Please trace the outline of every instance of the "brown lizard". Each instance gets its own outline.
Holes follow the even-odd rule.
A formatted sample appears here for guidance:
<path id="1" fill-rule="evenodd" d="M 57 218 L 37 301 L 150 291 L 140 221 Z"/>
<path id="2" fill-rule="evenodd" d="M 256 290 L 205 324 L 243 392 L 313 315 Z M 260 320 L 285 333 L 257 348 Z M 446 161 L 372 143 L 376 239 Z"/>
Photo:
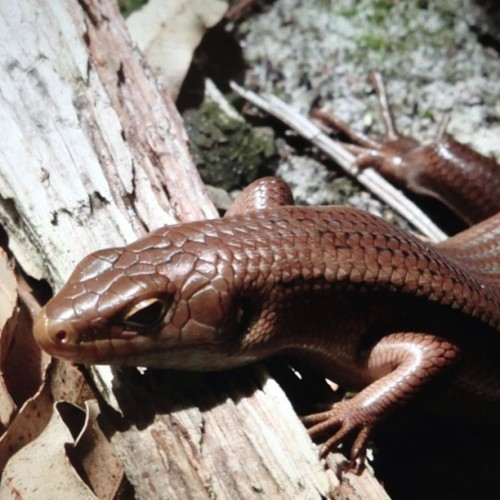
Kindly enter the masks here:
<path id="1" fill-rule="evenodd" d="M 445 381 L 438 403 L 456 413 L 463 412 L 488 420 L 498 419 L 500 408 L 500 213 L 441 244 L 429 244 L 370 214 L 347 207 L 294 207 L 288 186 L 274 177 L 250 184 L 224 218 L 162 227 L 128 246 L 98 251 L 82 260 L 66 284 L 39 314 L 34 327 L 35 338 L 49 354 L 76 362 L 197 370 L 222 370 L 246 364 L 280 353 L 310 361 L 328 377 L 358 393 L 325 411 L 303 418 L 312 436 L 327 436 L 321 453 L 325 454 L 347 439 L 352 440 L 351 457 L 361 456 L 373 427 L 403 402 Z"/>

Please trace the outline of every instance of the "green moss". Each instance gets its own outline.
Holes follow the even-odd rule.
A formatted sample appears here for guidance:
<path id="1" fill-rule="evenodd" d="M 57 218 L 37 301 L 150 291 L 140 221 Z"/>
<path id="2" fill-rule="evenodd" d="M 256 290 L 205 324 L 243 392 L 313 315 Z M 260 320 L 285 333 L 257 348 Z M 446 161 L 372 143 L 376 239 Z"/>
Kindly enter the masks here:
<path id="1" fill-rule="evenodd" d="M 129 15 L 134 11 L 138 9 L 147 3 L 148 0 L 118 0 L 119 7 L 122 14 L 125 17 Z"/>
<path id="2" fill-rule="evenodd" d="M 428 119 L 432 121 L 436 121 L 435 118 L 434 112 L 432 110 L 426 109 L 422 114 L 422 119 Z"/>
<path id="3" fill-rule="evenodd" d="M 370 17 L 372 22 L 378 24 L 384 24 L 386 20 L 389 15 L 389 11 L 393 8 L 394 4 L 391 0 L 375 0 L 372 4 L 372 11 Z"/>
<path id="4" fill-rule="evenodd" d="M 368 34 L 361 36 L 357 39 L 359 46 L 365 48 L 369 48 L 378 51 L 386 51 L 389 45 L 393 45 L 394 41 L 384 37 L 374 34 Z"/>
<path id="5" fill-rule="evenodd" d="M 377 67 L 390 75 L 389 67 L 396 62 L 395 66 L 400 67 L 399 61 L 404 58 L 408 60 L 407 55 L 414 52 L 416 47 L 426 46 L 443 50 L 456 50 L 457 44 L 454 15 L 450 15 L 450 7 L 439 3 L 433 4 L 418 2 L 395 2 L 391 0 L 362 0 L 354 3 L 340 2 L 337 9 L 333 3 L 331 13 L 348 17 L 356 27 L 357 34 L 353 34 L 353 38 L 356 42 L 356 47 L 349 56 L 356 64 L 371 67 Z"/>
<path id="6" fill-rule="evenodd" d="M 259 168 L 263 163 L 268 162 L 275 153 L 274 137 L 260 129 L 254 129 L 244 122 L 231 119 L 221 112 L 217 105 L 210 103 L 205 103 L 199 109 L 186 111 L 183 116 L 190 141 L 190 149 L 196 164 L 204 181 L 209 184 L 215 185 L 230 190 L 246 185 L 257 178 Z"/>

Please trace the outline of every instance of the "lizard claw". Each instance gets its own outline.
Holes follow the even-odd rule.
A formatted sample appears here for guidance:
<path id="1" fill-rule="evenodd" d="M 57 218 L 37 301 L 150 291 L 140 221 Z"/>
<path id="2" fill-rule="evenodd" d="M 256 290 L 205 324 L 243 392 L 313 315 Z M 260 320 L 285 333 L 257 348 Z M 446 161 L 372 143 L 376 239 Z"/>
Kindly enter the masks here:
<path id="1" fill-rule="evenodd" d="M 353 461 L 363 456 L 366 449 L 368 439 L 373 429 L 373 425 L 368 417 L 368 414 L 350 400 L 344 400 L 332 406 L 330 410 L 302 417 L 302 421 L 308 428 L 309 435 L 313 438 L 329 433 L 334 434 L 324 442 L 320 450 L 320 456 L 324 457 L 331 451 L 335 449 L 347 439 L 353 442 L 350 453 L 350 457 Z"/>

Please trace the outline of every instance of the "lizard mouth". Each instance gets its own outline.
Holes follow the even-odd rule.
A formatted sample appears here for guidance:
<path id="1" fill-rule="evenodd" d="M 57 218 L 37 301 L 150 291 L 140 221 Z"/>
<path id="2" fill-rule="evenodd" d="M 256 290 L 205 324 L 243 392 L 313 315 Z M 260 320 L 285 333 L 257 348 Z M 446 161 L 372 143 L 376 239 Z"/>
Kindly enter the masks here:
<path id="1" fill-rule="evenodd" d="M 137 332 L 111 327 L 106 336 L 99 338 L 89 338 L 89 335 L 79 333 L 69 321 L 60 319 L 50 319 L 43 308 L 35 319 L 33 330 L 34 338 L 43 350 L 54 357 L 74 363 L 161 367 L 164 365 L 162 358 L 167 356 L 166 352 L 170 350 L 175 351 L 175 336 L 170 337 L 167 341 L 162 342 L 153 336 L 141 335 Z"/>
<path id="2" fill-rule="evenodd" d="M 104 364 L 120 366 L 141 366 L 151 368 L 162 368 L 195 371 L 218 371 L 244 365 L 256 361 L 255 356 L 249 354 L 234 356 L 219 351 L 216 345 L 208 343 L 203 345 L 195 344 L 179 344 L 177 335 L 173 335 L 167 340 L 161 340 L 127 331 L 111 332 L 110 337 L 90 340 L 84 340 L 68 321 L 58 320 L 49 320 L 43 309 L 36 319 L 34 325 L 34 335 L 41 348 L 51 355 L 74 363 L 91 364 Z"/>
<path id="3" fill-rule="evenodd" d="M 97 339 L 87 339 L 76 330 L 69 321 L 49 319 L 44 308 L 35 319 L 33 330 L 34 338 L 43 350 L 52 356 L 76 363 L 103 364 L 128 364 L 127 359 L 142 352 L 154 349 L 154 342 L 147 337 L 139 335 L 135 332 L 120 330 L 119 335 L 112 331 L 110 337 Z"/>

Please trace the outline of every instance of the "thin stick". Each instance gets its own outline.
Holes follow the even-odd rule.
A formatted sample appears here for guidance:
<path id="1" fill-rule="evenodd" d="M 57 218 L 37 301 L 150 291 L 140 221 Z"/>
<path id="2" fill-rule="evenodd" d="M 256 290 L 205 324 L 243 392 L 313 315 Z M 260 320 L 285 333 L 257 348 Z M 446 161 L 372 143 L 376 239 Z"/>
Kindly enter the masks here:
<path id="1" fill-rule="evenodd" d="M 372 70 L 369 75 L 369 79 L 373 86 L 377 95 L 384 125 L 385 125 L 387 139 L 392 140 L 397 140 L 401 135 L 398 130 L 389 104 L 387 92 L 381 73 Z"/>
<path id="2" fill-rule="evenodd" d="M 436 141 L 439 142 L 442 140 L 446 133 L 447 128 L 449 124 L 451 118 L 450 113 L 446 113 L 441 119 L 439 123 L 436 135 Z"/>

